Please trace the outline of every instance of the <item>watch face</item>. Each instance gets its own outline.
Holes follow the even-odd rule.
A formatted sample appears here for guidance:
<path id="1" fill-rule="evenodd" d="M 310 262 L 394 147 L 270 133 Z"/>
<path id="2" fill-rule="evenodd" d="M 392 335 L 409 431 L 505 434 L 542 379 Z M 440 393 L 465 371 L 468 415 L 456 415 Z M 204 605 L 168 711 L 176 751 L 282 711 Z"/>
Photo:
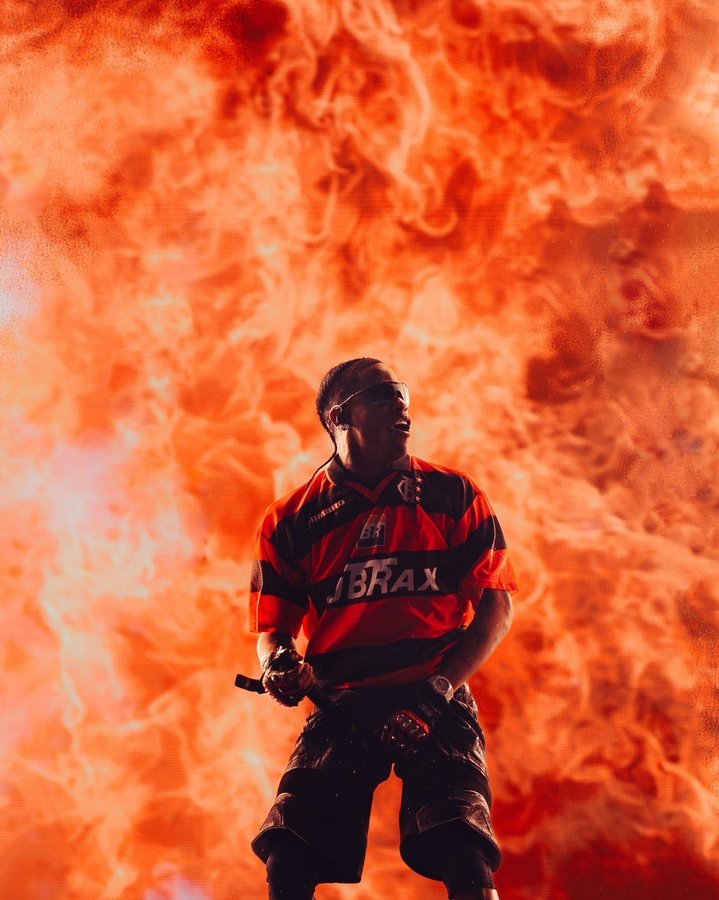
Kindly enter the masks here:
<path id="1" fill-rule="evenodd" d="M 428 680 L 434 690 L 438 693 L 448 698 L 452 698 L 453 690 L 451 683 L 446 677 L 439 675 L 434 675 Z"/>

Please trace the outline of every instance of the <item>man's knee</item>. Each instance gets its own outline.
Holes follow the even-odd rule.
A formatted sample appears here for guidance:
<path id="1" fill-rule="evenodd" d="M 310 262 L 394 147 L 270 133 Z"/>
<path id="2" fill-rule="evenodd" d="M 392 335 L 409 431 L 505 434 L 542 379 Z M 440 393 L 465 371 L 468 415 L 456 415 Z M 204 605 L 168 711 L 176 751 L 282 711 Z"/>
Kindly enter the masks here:
<path id="1" fill-rule="evenodd" d="M 450 900 L 492 900 L 496 897 L 491 867 L 486 854 L 487 844 L 477 833 L 460 821 L 438 826 L 432 835 L 432 848 L 437 860 L 440 877 L 446 886 Z"/>
<path id="2" fill-rule="evenodd" d="M 278 831 L 273 836 L 273 843 L 266 862 L 267 879 L 269 890 L 269 900 L 313 900 L 316 883 L 307 845 L 290 832 Z"/>

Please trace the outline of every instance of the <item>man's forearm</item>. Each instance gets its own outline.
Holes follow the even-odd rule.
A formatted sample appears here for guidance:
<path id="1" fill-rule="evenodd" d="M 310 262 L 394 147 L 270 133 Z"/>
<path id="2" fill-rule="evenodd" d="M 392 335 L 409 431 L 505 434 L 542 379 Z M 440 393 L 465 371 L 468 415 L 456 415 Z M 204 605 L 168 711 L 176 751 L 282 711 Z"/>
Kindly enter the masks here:
<path id="1" fill-rule="evenodd" d="M 268 657 L 276 650 L 282 647 L 289 647 L 295 650 L 295 641 L 289 634 L 280 632 L 266 633 L 268 632 L 261 632 L 258 638 L 257 645 L 257 654 L 263 668 Z"/>
<path id="2" fill-rule="evenodd" d="M 511 595 L 505 590 L 484 589 L 474 617 L 459 644 L 445 657 L 439 672 L 449 679 L 455 689 L 470 678 L 493 652 L 505 636 L 510 628 L 513 616 Z"/>

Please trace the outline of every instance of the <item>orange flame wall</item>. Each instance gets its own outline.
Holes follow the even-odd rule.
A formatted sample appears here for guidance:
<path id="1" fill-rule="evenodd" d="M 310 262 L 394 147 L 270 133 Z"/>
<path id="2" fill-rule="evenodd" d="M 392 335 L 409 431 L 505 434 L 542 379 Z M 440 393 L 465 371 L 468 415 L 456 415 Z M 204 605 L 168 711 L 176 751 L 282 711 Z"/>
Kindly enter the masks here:
<path id="1" fill-rule="evenodd" d="M 257 671 L 245 611 L 251 542 L 264 505 L 308 477 L 330 450 L 313 414 L 313 392 L 328 366 L 361 353 L 385 358 L 412 384 L 416 454 L 470 471 L 488 489 L 508 534 L 522 584 L 513 632 L 475 680 L 490 746 L 497 826 L 507 858 L 497 880 L 507 900 L 719 898 L 717 641 L 719 368 L 717 303 L 719 222 L 719 15 L 712 0 L 485 0 L 221 0 L 52 0 L 38 4 L 10 0 L 4 7 L 0 147 L 0 305 L 3 635 L 0 895 L 18 900 L 223 900 L 264 897 L 264 871 L 247 846 L 267 807 L 302 716 L 232 688 L 235 671 Z M 321 887 L 318 898 L 444 897 L 444 890 L 402 869 L 395 846 L 396 784 L 379 791 L 365 879 L 359 888 Z"/>

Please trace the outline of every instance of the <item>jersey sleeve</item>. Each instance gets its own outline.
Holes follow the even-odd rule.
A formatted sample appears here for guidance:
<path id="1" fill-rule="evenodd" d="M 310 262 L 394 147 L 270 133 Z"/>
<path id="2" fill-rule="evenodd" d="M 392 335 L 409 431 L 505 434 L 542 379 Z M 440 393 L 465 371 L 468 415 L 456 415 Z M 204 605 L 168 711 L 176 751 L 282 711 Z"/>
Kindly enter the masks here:
<path id="1" fill-rule="evenodd" d="M 250 627 L 253 632 L 282 632 L 297 637 L 309 605 L 308 594 L 301 573 L 289 557 L 286 547 L 283 554 L 277 530 L 277 516 L 271 507 L 265 516 L 258 534 L 252 566 L 250 589 Z"/>
<path id="2" fill-rule="evenodd" d="M 462 589 L 474 605 L 484 588 L 512 591 L 518 591 L 517 580 L 501 526 L 486 496 L 471 479 L 465 478 L 465 510 L 456 523 L 449 540 Z"/>

